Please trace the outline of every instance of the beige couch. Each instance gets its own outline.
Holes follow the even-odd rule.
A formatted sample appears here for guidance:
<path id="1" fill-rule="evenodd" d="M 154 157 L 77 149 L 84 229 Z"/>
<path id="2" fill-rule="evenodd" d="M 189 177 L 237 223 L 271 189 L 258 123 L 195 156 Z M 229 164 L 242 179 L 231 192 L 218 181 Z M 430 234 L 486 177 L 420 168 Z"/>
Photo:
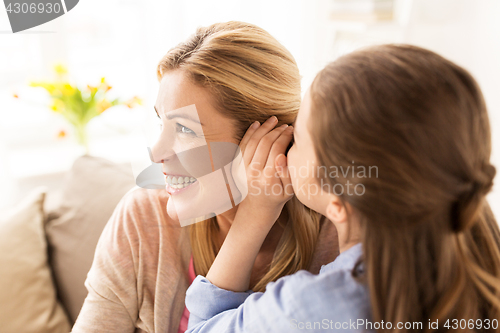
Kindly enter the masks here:
<path id="1" fill-rule="evenodd" d="M 95 248 L 100 235 L 118 202 L 126 192 L 136 185 L 130 165 L 119 165 L 102 158 L 85 155 L 76 160 L 71 170 L 65 175 L 61 189 L 49 191 L 46 186 L 38 186 L 34 189 L 14 207 L 0 215 L 0 332 L 5 333 L 50 333 L 68 332 L 76 319 L 87 294 L 84 282 L 92 262 Z"/>

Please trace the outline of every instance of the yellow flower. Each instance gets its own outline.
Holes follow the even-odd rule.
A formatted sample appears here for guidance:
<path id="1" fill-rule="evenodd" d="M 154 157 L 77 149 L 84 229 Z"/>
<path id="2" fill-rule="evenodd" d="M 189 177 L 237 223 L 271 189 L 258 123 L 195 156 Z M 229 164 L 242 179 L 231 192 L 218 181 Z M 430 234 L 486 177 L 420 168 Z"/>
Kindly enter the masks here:
<path id="1" fill-rule="evenodd" d="M 56 64 L 54 67 L 55 72 L 59 75 L 63 75 L 68 73 L 67 69 L 63 64 L 59 63 L 60 64 Z"/>
<path id="2" fill-rule="evenodd" d="M 87 85 L 87 87 L 91 93 L 92 94 L 94 94 L 98 89 L 98 87 Z"/>
<path id="3" fill-rule="evenodd" d="M 134 97 L 124 102 L 124 103 L 128 108 L 132 108 L 136 105 L 142 105 L 142 101 L 139 97 L 135 96 Z"/>
<path id="4" fill-rule="evenodd" d="M 143 105 L 143 103 L 142 99 L 136 96 L 134 96 L 134 100 L 136 104 L 141 105 Z"/>
<path id="5" fill-rule="evenodd" d="M 64 95 L 68 96 L 73 94 L 74 92 L 74 87 L 72 86 L 68 83 L 64 83 L 62 87 L 62 91 L 63 95 Z"/>
<path id="6" fill-rule="evenodd" d="M 100 114 L 110 107 L 112 106 L 110 102 L 108 100 L 104 99 L 96 103 L 96 108 L 99 114 Z"/>
<path id="7" fill-rule="evenodd" d="M 33 87 L 41 87 L 47 90 L 51 95 L 55 92 L 56 88 L 56 87 L 53 83 L 41 82 L 30 82 L 30 84 L 29 85 Z"/>
<path id="8" fill-rule="evenodd" d="M 106 92 L 110 90 L 111 88 L 112 90 L 112 86 L 111 86 L 106 82 L 105 77 L 102 77 L 100 82 L 99 89 L 103 89 Z"/>
<path id="9" fill-rule="evenodd" d="M 63 139 L 62 138 L 66 137 L 66 132 L 64 130 L 60 130 L 57 135 L 58 140 L 59 139 Z"/>
<path id="10" fill-rule="evenodd" d="M 65 105 L 64 104 L 61 100 L 57 99 L 53 99 L 53 102 L 50 108 L 55 112 L 62 112 L 60 111 L 64 110 Z"/>
<path id="11" fill-rule="evenodd" d="M 15 93 L 13 95 L 14 98 L 19 98 L 19 95 Z"/>

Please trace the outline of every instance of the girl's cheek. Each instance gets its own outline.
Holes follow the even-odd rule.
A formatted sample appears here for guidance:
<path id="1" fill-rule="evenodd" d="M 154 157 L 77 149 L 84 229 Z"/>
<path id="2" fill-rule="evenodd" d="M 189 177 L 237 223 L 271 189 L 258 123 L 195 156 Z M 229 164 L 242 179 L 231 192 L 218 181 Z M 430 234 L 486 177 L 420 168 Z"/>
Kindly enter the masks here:
<path id="1" fill-rule="evenodd" d="M 295 151 L 294 146 L 292 146 L 287 155 L 287 162 L 288 172 L 289 172 L 292 185 L 295 191 L 298 186 L 297 171 L 296 166 L 297 166 L 295 162 Z"/>

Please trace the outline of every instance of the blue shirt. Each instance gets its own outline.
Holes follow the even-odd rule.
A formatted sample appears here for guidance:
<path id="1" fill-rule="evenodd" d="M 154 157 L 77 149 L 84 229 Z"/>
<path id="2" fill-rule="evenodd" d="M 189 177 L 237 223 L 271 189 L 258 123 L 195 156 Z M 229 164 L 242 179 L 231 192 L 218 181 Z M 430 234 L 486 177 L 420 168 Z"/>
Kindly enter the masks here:
<path id="1" fill-rule="evenodd" d="M 356 262 L 362 253 L 362 244 L 358 243 L 340 254 L 333 262 L 322 266 L 318 276 L 302 269 L 293 275 L 286 276 L 267 284 L 265 292 L 233 292 L 219 288 L 201 275 L 197 276 L 186 293 L 186 306 L 190 313 L 188 329 L 186 333 L 254 332 L 258 333 L 271 332 L 316 332 L 335 331 L 354 332 L 369 331 L 374 332 L 369 325 L 371 316 L 369 294 L 366 286 L 356 281 L 351 275 Z"/>

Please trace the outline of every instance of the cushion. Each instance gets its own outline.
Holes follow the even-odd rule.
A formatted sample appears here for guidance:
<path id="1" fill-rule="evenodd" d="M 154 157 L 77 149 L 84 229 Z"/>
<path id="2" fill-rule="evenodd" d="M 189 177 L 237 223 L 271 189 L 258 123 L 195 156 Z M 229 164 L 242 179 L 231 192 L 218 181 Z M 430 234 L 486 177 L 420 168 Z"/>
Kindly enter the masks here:
<path id="1" fill-rule="evenodd" d="M 70 329 L 70 324 L 64 310 L 57 300 L 56 290 L 54 286 L 47 256 L 47 245 L 44 233 L 44 219 L 43 204 L 47 187 L 37 187 L 26 197 L 14 207 L 0 214 L 0 330 L 4 333 L 50 333 L 67 333 Z"/>
<path id="2" fill-rule="evenodd" d="M 96 246 L 100 235 L 115 207 L 126 192 L 135 186 L 133 172 L 130 165 L 120 165 L 103 158 L 84 155 L 75 161 L 63 184 L 60 197 L 59 207 L 48 213 L 46 229 L 46 233 L 49 244 L 49 257 L 60 299 L 68 313 L 72 325 L 78 316 L 87 293 L 84 283 L 92 263 Z"/>

